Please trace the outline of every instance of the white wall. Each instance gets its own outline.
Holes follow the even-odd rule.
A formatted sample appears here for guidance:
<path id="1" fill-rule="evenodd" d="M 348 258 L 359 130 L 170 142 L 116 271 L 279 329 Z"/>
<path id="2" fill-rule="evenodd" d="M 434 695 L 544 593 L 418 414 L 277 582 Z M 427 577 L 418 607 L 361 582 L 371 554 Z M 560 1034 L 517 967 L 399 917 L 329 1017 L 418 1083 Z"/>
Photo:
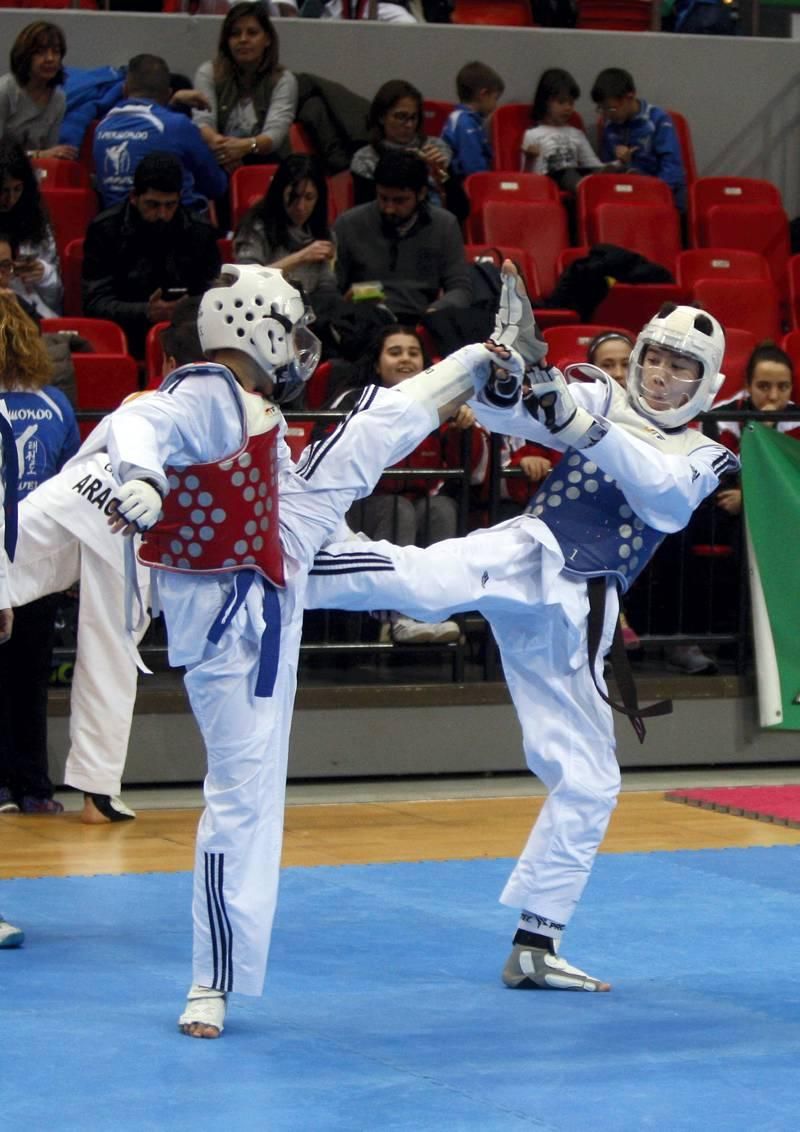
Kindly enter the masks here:
<path id="1" fill-rule="evenodd" d="M 507 80 L 506 100 L 529 101 L 541 70 L 549 66 L 564 66 L 574 74 L 584 93 L 578 107 L 588 124 L 595 118 L 588 94 L 595 75 L 605 66 L 623 66 L 632 72 L 641 94 L 652 102 L 681 111 L 691 122 L 700 175 L 724 173 L 766 177 L 780 186 L 790 218 L 800 213 L 800 44 L 797 40 L 680 36 L 661 34 L 434 26 L 403 27 L 361 23 L 280 20 L 283 61 L 292 69 L 319 74 L 339 81 L 369 98 L 387 78 L 403 77 L 415 83 L 428 98 L 454 98 L 454 75 L 462 63 L 477 57 L 494 66 Z M 123 63 L 132 55 L 145 50 L 163 55 L 172 69 L 190 73 L 213 53 L 221 18 L 61 11 L 44 14 L 64 27 L 69 47 L 68 62 L 81 66 Z M 8 46 L 20 28 L 41 14 L 3 9 L 0 13 L 0 33 Z"/>

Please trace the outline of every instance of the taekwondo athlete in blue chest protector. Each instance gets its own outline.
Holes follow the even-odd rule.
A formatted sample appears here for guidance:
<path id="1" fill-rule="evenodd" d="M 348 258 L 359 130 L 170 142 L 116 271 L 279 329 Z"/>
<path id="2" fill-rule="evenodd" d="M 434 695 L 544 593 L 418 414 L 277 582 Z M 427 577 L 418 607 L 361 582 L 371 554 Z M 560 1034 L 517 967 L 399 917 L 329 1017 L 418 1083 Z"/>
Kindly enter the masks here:
<path id="1" fill-rule="evenodd" d="M 569 964 L 559 953 L 559 942 L 583 891 L 621 787 L 612 718 L 603 677 L 603 658 L 614 638 L 619 598 L 653 555 L 663 535 L 683 529 L 696 508 L 738 464 L 727 449 L 685 426 L 709 407 L 722 382 L 723 332 L 715 318 L 691 307 L 666 305 L 641 331 L 631 357 L 627 393 L 597 369 L 594 381 L 568 384 L 557 369 L 543 366 L 546 345 L 537 339 L 529 302 L 507 261 L 496 355 L 509 370 L 508 380 L 491 382 L 471 404 L 484 427 L 562 449 L 567 454 L 540 487 L 530 512 L 492 528 L 423 549 L 357 541 L 329 544 L 317 556 L 306 593 L 308 608 L 393 609 L 420 620 L 439 621 L 466 610 L 479 610 L 489 621 L 501 652 L 505 676 L 522 728 L 526 763 L 548 789 L 547 799 L 500 898 L 502 903 L 523 910 L 502 977 L 508 987 L 603 991 L 610 985 Z"/>
<path id="2" fill-rule="evenodd" d="M 317 549 L 330 537 L 353 502 L 369 494 L 385 468 L 403 457 L 490 378 L 493 355 L 484 345 L 469 346 L 393 389 L 370 388 L 332 435 L 308 449 L 297 467 L 291 460 L 278 403 L 297 394 L 316 366 L 319 344 L 309 330 L 303 299 L 278 271 L 258 266 L 224 266 L 224 286 L 214 287 L 201 298 L 197 330 L 209 363 L 181 367 L 168 376 L 158 391 L 122 407 L 111 416 L 107 441 L 112 470 L 120 485 L 116 529 L 145 531 L 139 559 L 152 566 L 153 587 L 167 623 L 170 663 L 186 667 L 185 685 L 207 749 L 206 806 L 198 831 L 193 896 L 193 981 L 179 1027 L 190 1036 L 216 1039 L 222 1032 L 228 991 L 261 994 L 278 885 L 289 734 L 307 575 Z"/>

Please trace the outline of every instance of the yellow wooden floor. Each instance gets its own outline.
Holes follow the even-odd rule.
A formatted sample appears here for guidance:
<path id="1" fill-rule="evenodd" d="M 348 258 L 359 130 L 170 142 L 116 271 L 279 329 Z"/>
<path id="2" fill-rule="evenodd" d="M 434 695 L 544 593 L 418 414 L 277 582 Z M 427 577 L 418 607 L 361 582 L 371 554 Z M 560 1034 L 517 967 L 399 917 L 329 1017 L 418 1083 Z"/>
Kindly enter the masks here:
<path id="1" fill-rule="evenodd" d="M 290 805 L 286 810 L 284 864 L 306 866 L 430 859 L 515 857 L 520 850 L 543 800 L 532 796 L 449 800 Z M 101 827 L 81 825 L 78 813 L 50 816 L 0 815 L 0 878 L 191 870 L 194 835 L 199 813 L 196 809 L 140 809 L 136 821 Z M 616 852 L 800 844 L 800 831 L 764 822 L 731 816 L 665 801 L 662 791 L 623 792 L 602 850 Z"/>

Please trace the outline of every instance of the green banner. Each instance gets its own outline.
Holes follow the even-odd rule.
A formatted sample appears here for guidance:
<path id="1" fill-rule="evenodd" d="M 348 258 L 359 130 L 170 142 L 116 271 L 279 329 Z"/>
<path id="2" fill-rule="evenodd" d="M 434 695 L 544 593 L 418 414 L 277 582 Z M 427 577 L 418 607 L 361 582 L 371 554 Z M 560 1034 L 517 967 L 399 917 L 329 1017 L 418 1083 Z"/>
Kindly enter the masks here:
<path id="1" fill-rule="evenodd" d="M 760 423 L 751 423 L 743 428 L 741 448 L 743 495 L 750 553 L 750 575 L 760 708 L 762 725 L 779 729 L 800 730 L 800 442 Z"/>

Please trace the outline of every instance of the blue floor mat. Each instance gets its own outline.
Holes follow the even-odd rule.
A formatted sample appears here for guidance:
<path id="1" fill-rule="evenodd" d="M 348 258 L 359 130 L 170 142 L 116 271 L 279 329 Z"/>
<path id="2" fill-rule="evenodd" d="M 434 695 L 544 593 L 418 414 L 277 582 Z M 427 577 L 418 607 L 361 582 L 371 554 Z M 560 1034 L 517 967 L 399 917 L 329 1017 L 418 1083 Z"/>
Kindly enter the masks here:
<path id="1" fill-rule="evenodd" d="M 465 1132 L 634 1132 L 795 1132 L 799 1126 L 796 1074 L 800 1058 L 800 977 L 798 952 L 800 846 L 601 856 L 568 937 L 567 957 L 615 985 L 611 995 L 510 992 L 498 980 L 517 917 L 496 902 L 510 862 L 480 860 L 284 870 L 265 997 L 256 1000 L 233 996 L 224 1038 L 213 1043 L 187 1039 L 175 1027 L 189 979 L 191 883 L 187 873 L 0 881 L 0 909 L 28 933 L 20 951 L 1 951 L 3 1127 L 13 1131 L 136 1132 L 213 1129 L 221 1121 L 225 1132 L 388 1132 L 394 1130 Z"/>

